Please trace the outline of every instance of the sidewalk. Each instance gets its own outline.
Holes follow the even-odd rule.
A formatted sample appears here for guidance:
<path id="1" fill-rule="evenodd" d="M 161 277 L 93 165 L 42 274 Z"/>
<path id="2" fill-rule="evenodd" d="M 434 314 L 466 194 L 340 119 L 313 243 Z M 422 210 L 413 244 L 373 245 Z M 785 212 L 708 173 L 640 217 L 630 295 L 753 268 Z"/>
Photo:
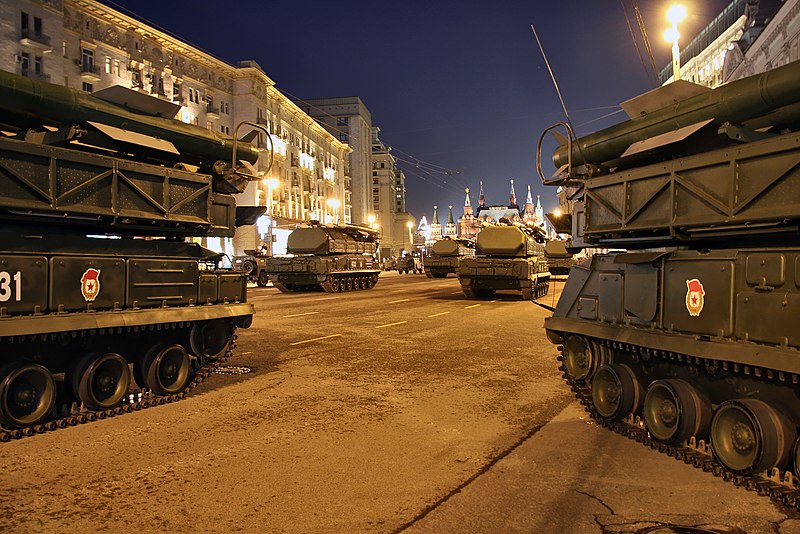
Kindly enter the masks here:
<path id="1" fill-rule="evenodd" d="M 800 532 L 800 517 L 753 492 L 744 490 L 593 424 L 577 403 L 573 403 L 547 425 L 487 471 L 409 528 L 409 532 L 506 532 L 577 533 L 689 532 L 675 527 L 691 527 L 724 533 L 780 532 L 784 534 Z"/>

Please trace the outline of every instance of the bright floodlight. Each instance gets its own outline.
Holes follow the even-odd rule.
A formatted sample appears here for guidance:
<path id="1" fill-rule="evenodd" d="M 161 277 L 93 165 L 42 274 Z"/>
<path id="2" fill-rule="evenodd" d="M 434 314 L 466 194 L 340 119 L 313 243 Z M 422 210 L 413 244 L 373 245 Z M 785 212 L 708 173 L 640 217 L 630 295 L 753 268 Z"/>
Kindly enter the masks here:
<path id="1" fill-rule="evenodd" d="M 371 227 L 375 221 L 376 218 L 375 215 L 369 215 L 367 218 L 370 225 Z"/>
<path id="2" fill-rule="evenodd" d="M 275 178 L 270 178 L 268 179 L 264 179 L 263 182 L 268 188 L 273 189 L 277 188 L 280 184 L 279 180 Z"/>
<path id="3" fill-rule="evenodd" d="M 677 43 L 680 35 L 678 31 L 674 28 L 668 28 L 664 33 L 664 38 L 667 42 L 672 43 Z"/>
<path id="4" fill-rule="evenodd" d="M 328 200 L 327 198 L 327 204 L 332 207 L 334 208 L 338 208 L 340 205 L 340 201 L 337 199 L 333 198 L 329 198 Z"/>
<path id="5" fill-rule="evenodd" d="M 407 221 L 407 226 L 410 230 L 413 226 L 413 223 L 409 221 L 408 223 Z"/>
<path id="6" fill-rule="evenodd" d="M 553 213 L 555 215 L 553 216 L 559 217 L 563 214 L 562 213 L 560 209 L 555 209 Z"/>
<path id="7" fill-rule="evenodd" d="M 686 14 L 686 8 L 679 4 L 674 4 L 668 9 L 667 13 L 667 17 L 670 22 L 674 25 L 680 22 L 685 18 Z"/>

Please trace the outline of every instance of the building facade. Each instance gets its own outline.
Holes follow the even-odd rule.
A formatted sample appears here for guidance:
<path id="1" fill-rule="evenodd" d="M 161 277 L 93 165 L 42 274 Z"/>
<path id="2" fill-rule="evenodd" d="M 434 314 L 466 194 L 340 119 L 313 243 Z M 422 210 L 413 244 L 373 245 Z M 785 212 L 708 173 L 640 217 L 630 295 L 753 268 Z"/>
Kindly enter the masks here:
<path id="1" fill-rule="evenodd" d="M 350 218 L 354 224 L 368 225 L 369 217 L 373 212 L 370 200 L 371 194 L 372 146 L 372 123 L 371 114 L 362 100 L 358 96 L 347 97 L 304 99 L 294 101 L 302 110 L 321 124 L 333 135 L 350 146 L 352 150 L 348 159 L 349 174 L 351 181 L 352 199 L 351 197 L 352 211 Z"/>
<path id="2" fill-rule="evenodd" d="M 182 106 L 176 118 L 185 122 L 205 127 L 223 137 L 232 137 L 239 122 L 250 121 L 266 127 L 270 134 L 259 134 L 257 145 L 265 150 L 273 146 L 274 163 L 266 173 L 268 157 L 262 157 L 256 168 L 263 173 L 263 180 L 250 183 L 246 191 L 236 199 L 240 206 L 267 206 L 267 213 L 275 216 L 254 226 L 240 228 L 233 239 L 208 239 L 206 245 L 213 249 L 233 255 L 266 243 L 267 236 L 283 235 L 298 222 L 313 220 L 350 222 L 349 178 L 347 161 L 350 147 L 327 131 L 278 90 L 273 82 L 254 61 L 245 61 L 231 65 L 175 37 L 94 0 L 11 0 L 0 3 L 0 69 L 80 90 L 92 92 L 118 85 Z"/>
<path id="3" fill-rule="evenodd" d="M 405 211 L 405 176 L 397 165 L 397 161 L 391 154 L 391 147 L 386 146 L 379 138 L 379 128 L 373 125 L 372 130 L 371 209 L 381 233 L 381 242 L 380 247 L 381 257 L 399 256 L 403 251 L 411 251 L 414 245 L 413 230 L 416 225 L 415 218 L 409 213 Z"/>

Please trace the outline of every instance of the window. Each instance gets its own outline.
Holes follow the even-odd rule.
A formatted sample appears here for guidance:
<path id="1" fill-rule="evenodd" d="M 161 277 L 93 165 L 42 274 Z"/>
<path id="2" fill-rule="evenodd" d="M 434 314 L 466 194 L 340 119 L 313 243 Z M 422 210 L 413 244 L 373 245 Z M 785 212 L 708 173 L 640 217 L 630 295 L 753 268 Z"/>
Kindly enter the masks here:
<path id="1" fill-rule="evenodd" d="M 93 92 L 93 84 L 85 82 L 83 82 L 82 85 L 82 90 L 85 92 L 89 93 Z"/>
<path id="2" fill-rule="evenodd" d="M 134 88 L 139 87 L 141 87 L 142 83 L 141 71 L 139 70 L 135 70 L 131 71 L 131 81 L 132 85 Z"/>
<path id="3" fill-rule="evenodd" d="M 67 58 L 67 45 L 66 41 L 62 41 L 62 57 Z"/>
<path id="4" fill-rule="evenodd" d="M 42 74 L 42 57 L 40 56 L 35 56 L 34 59 L 34 72 L 38 74 Z"/>
<path id="5" fill-rule="evenodd" d="M 42 34 L 42 19 L 39 17 L 34 17 L 34 34 L 41 36 Z"/>
<path id="6" fill-rule="evenodd" d="M 29 16 L 26 12 L 21 12 L 21 30 L 24 32 L 29 29 Z"/>
<path id="7" fill-rule="evenodd" d="M 120 66 L 120 61 L 118 60 L 114 60 L 114 71 L 116 76 L 119 77 L 121 73 Z"/>
<path id="8" fill-rule="evenodd" d="M 85 71 L 89 71 L 93 70 L 94 64 L 94 51 L 90 49 L 84 48 L 82 50 L 82 65 Z"/>
<path id="9" fill-rule="evenodd" d="M 112 72 L 112 67 L 111 58 L 109 57 L 105 57 L 105 70 L 106 74 L 111 74 Z"/>
<path id="10" fill-rule="evenodd" d="M 349 117 L 338 117 L 337 120 L 337 126 L 345 126 L 349 124 Z"/>
<path id="11" fill-rule="evenodd" d="M 173 99 L 174 101 L 181 100 L 181 88 L 180 84 L 176 83 L 173 83 Z"/>
<path id="12" fill-rule="evenodd" d="M 340 132 L 337 137 L 338 137 L 339 140 L 343 142 L 347 142 L 349 141 L 349 137 L 348 134 Z"/>
<path id="13" fill-rule="evenodd" d="M 377 171 L 373 171 L 373 174 L 372 172 L 373 177 L 374 177 L 378 176 L 378 172 Z"/>
<path id="14" fill-rule="evenodd" d="M 29 53 L 22 53 L 21 56 L 21 69 L 25 74 L 29 70 L 30 64 L 30 57 Z"/>

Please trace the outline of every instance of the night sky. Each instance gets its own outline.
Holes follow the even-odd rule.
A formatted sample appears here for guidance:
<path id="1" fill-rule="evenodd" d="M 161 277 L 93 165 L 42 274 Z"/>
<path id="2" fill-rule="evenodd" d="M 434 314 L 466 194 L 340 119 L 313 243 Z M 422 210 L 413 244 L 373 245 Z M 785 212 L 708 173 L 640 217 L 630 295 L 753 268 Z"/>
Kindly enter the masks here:
<path id="1" fill-rule="evenodd" d="M 542 129 L 563 118 L 561 106 L 529 25 L 535 24 L 578 134 L 585 134 L 623 119 L 621 112 L 599 121 L 595 120 L 618 109 L 617 104 L 656 86 L 651 73 L 644 69 L 632 41 L 621 0 L 497 1 L 406 0 L 402 1 L 321 0 L 291 1 L 235 0 L 224 3 L 181 0 L 119 0 L 110 6 L 120 7 L 230 63 L 254 58 L 283 93 L 290 97 L 309 98 L 359 95 L 368 107 L 384 141 L 400 159 L 406 175 L 407 209 L 418 218 L 431 213 L 433 204 L 455 206 L 460 214 L 466 186 L 470 187 L 473 203 L 477 203 L 478 180 L 483 180 L 488 203 L 507 203 L 510 179 L 514 178 L 519 202 L 523 203 L 527 184 L 541 196 L 546 210 L 557 205 L 554 188 L 542 187 L 535 170 L 535 146 Z M 670 47 L 661 37 L 668 24 L 665 16 L 670 0 L 638 0 L 659 71 L 670 61 Z M 729 4 L 729 0 L 686 0 L 687 18 L 679 27 L 685 44 Z M 631 0 L 623 0 L 635 27 Z"/>

